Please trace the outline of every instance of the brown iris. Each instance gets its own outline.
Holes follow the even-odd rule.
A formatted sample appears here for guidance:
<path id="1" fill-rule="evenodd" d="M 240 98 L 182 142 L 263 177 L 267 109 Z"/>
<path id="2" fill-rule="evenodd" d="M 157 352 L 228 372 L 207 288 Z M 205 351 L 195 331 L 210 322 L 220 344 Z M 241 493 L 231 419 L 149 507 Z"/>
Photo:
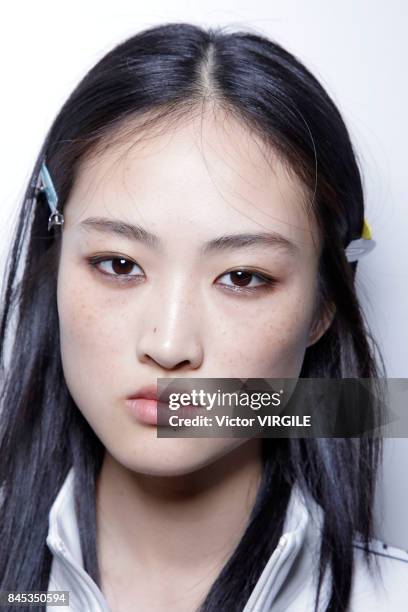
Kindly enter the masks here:
<path id="1" fill-rule="evenodd" d="M 112 269 L 113 269 L 115 273 L 120 275 L 120 273 L 126 274 L 130 274 L 135 264 L 133 262 L 123 258 L 113 258 L 112 261 Z"/>
<path id="2" fill-rule="evenodd" d="M 249 272 L 241 271 L 234 271 L 229 273 L 231 277 L 231 280 L 239 286 L 246 286 L 251 280 L 253 276 L 253 274 Z"/>

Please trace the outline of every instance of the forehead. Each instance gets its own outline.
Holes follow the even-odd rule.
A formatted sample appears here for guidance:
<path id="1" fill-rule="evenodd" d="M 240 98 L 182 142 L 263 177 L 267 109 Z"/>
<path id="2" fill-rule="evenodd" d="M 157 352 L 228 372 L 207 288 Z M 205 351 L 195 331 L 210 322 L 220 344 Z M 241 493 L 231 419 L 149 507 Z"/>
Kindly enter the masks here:
<path id="1" fill-rule="evenodd" d="M 106 139 L 104 148 L 81 163 L 72 191 L 64 209 L 65 229 L 73 229 L 89 216 L 108 217 L 155 228 L 156 233 L 167 228 L 180 232 L 187 231 L 188 237 L 205 238 L 221 232 L 262 231 L 275 231 L 302 247 L 315 248 L 318 234 L 313 215 L 309 213 L 305 188 L 273 149 L 242 123 L 228 114 L 207 112 L 167 125 L 162 123 L 157 130 L 147 130 L 137 122 L 127 124 L 125 132 L 113 135 L 112 141 Z"/>

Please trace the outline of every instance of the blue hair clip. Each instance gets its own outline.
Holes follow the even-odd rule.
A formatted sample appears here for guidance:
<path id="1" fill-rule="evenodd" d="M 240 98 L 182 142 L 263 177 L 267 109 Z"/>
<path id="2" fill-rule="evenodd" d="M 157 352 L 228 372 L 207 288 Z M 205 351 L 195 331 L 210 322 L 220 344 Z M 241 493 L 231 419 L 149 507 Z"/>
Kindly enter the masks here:
<path id="1" fill-rule="evenodd" d="M 64 222 L 64 216 L 58 209 L 58 197 L 52 179 L 44 161 L 43 160 L 39 175 L 40 183 L 38 189 L 44 192 L 51 211 L 48 222 L 48 232 L 55 225 L 63 226 Z M 358 260 L 363 256 L 369 253 L 375 247 L 376 243 L 372 238 L 372 232 L 368 223 L 365 219 L 361 238 L 351 241 L 345 250 L 346 257 L 349 262 L 353 262 Z"/>
<path id="2" fill-rule="evenodd" d="M 349 262 L 354 262 L 358 260 L 365 255 L 372 251 L 376 244 L 376 243 L 372 238 L 372 232 L 371 228 L 365 218 L 361 237 L 350 242 L 345 251 L 346 257 Z"/>
<path id="3" fill-rule="evenodd" d="M 64 222 L 64 216 L 58 209 L 58 197 L 52 180 L 50 174 L 44 161 L 43 160 L 39 175 L 39 190 L 44 192 L 51 212 L 48 222 L 48 232 L 55 225 L 63 226 Z"/>

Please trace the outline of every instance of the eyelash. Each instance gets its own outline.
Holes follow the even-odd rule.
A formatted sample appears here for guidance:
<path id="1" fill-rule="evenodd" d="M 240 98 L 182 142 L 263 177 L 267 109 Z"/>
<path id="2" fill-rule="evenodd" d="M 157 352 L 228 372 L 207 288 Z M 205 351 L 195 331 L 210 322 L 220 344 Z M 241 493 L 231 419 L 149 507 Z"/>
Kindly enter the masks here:
<path id="1" fill-rule="evenodd" d="M 247 273 L 261 280 L 265 284 L 254 287 L 243 287 L 221 284 L 226 289 L 235 293 L 251 293 L 270 290 L 275 286 L 276 282 L 274 278 L 256 272 L 245 268 L 240 268 L 223 273 L 221 276 L 229 275 L 235 272 L 242 272 Z M 117 260 L 122 260 L 141 268 L 136 262 L 127 258 L 120 256 L 95 256 L 87 258 L 89 265 L 99 273 L 111 278 L 108 280 L 118 283 L 127 283 L 135 281 L 135 276 L 127 274 L 121 275 L 114 274 L 103 272 L 98 268 L 98 264 L 106 262 L 111 262 Z"/>

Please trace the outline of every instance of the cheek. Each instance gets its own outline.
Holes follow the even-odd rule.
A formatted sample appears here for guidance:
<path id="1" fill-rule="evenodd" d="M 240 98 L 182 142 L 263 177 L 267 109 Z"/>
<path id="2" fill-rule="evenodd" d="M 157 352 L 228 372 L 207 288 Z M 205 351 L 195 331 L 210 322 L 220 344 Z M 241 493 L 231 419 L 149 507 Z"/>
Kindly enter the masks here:
<path id="1" fill-rule="evenodd" d="M 69 275 L 69 270 L 62 268 L 59 273 L 57 293 L 62 364 L 67 385 L 78 406 L 84 407 L 98 404 L 109 396 L 109 389 L 116 369 L 120 367 L 121 354 L 123 359 L 124 342 L 122 326 L 118 322 L 118 305 L 110 304 L 106 298 L 99 300 L 77 272 L 73 275 Z M 76 278 L 73 283 L 69 278 Z"/>
<path id="2" fill-rule="evenodd" d="M 299 375 L 308 341 L 313 309 L 312 296 L 305 297 L 305 293 L 299 291 L 281 295 L 266 301 L 262 307 L 246 306 L 248 315 L 242 307 L 231 310 L 228 317 L 224 318 L 224 329 L 218 336 L 223 339 L 224 351 L 218 355 L 219 369 L 225 372 L 224 376 L 278 378 L 283 377 L 294 378 Z"/>

